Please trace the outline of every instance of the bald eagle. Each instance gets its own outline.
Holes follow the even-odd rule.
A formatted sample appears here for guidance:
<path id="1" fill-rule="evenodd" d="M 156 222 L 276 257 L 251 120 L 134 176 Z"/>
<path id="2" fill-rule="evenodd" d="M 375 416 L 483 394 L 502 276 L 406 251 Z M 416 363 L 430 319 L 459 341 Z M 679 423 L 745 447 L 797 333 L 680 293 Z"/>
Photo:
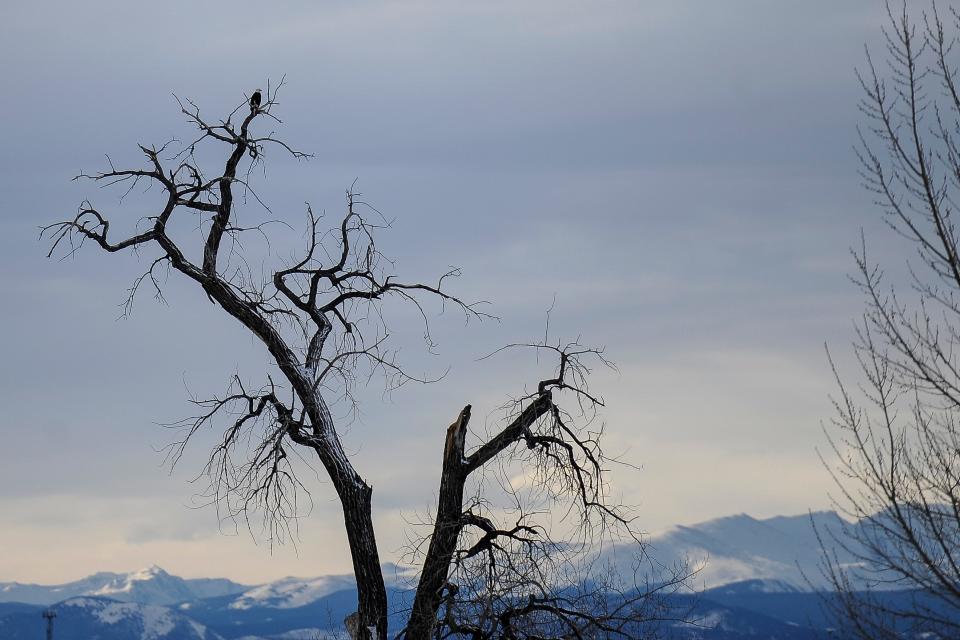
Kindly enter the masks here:
<path id="1" fill-rule="evenodd" d="M 262 98 L 261 93 L 261 89 L 257 88 L 251 97 L 249 102 L 251 111 L 258 111 L 261 104 L 261 100 Z"/>

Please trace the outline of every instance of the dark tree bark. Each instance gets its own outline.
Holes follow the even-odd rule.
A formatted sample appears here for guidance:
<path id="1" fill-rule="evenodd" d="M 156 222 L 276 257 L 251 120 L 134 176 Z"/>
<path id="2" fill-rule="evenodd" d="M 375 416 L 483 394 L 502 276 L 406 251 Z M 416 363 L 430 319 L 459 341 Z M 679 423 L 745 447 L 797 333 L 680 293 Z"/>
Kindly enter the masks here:
<path id="1" fill-rule="evenodd" d="M 445 444 L 436 518 L 425 561 L 422 566 L 421 576 L 407 629 L 408 636 L 412 638 L 432 638 L 440 603 L 442 590 L 446 582 L 451 561 L 461 534 L 465 484 L 467 476 L 465 468 L 464 434 L 470 417 L 471 408 L 468 404 L 448 430 Z"/>

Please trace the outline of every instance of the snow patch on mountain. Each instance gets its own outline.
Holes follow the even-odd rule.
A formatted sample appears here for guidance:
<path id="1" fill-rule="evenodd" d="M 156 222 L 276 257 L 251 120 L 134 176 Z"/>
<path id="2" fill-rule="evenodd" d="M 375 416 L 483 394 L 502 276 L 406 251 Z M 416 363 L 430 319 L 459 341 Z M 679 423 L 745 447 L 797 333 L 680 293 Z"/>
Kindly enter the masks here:
<path id="1" fill-rule="evenodd" d="M 152 640 L 164 637 L 176 626 L 170 611 L 161 607 L 138 605 L 130 603 L 116 603 L 106 605 L 95 613 L 95 617 L 105 624 L 112 625 L 128 620 L 134 619 L 139 616 L 142 621 L 143 632 L 141 637 L 145 640 Z M 68 601 L 68 606 L 74 603 Z"/>
<path id="2" fill-rule="evenodd" d="M 258 607 L 278 609 L 290 609 L 305 606 L 335 592 L 356 588 L 356 582 L 353 574 L 343 574 L 309 578 L 287 577 L 273 582 L 248 589 L 229 604 L 228 608 L 236 610 L 246 610 Z M 416 576 L 416 571 L 409 567 L 389 563 L 382 566 L 385 584 L 388 588 L 409 583 L 412 578 Z"/>
<path id="3" fill-rule="evenodd" d="M 206 640 L 219 637 L 209 631 L 205 626 L 187 618 L 166 607 L 114 601 L 95 597 L 80 597 L 71 599 L 57 605 L 58 619 L 69 621 L 73 625 L 101 625 L 117 630 L 110 632 L 139 640 L 163 640 L 167 638 Z"/>
<path id="4" fill-rule="evenodd" d="M 257 607 L 266 607 L 284 609 L 304 606 L 329 594 L 354 587 L 355 581 L 353 575 L 333 575 L 309 579 L 289 577 L 264 585 L 246 591 L 230 604 L 229 608 L 242 610 Z"/>

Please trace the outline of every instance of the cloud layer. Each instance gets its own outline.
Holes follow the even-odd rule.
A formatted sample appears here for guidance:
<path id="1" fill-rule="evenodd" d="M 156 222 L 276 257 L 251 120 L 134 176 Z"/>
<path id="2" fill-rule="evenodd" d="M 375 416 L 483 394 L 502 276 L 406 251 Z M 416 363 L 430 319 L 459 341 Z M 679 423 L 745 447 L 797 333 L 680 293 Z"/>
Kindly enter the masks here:
<path id="1" fill-rule="evenodd" d="M 512 358 L 476 361 L 503 343 L 541 336 L 545 310 L 554 304 L 553 333 L 604 345 L 621 370 L 595 381 L 607 399 L 610 436 L 643 471 L 617 474 L 618 487 L 649 529 L 746 510 L 760 516 L 824 506 L 827 481 L 815 454 L 831 386 L 821 344 L 845 344 L 860 301 L 847 280 L 847 247 L 879 226 L 858 180 L 853 152 L 858 94 L 853 69 L 862 62 L 862 45 L 877 40 L 882 15 L 875 3 L 770 3 L 739 1 L 722 3 L 322 3 L 54 3 L 9 3 L 0 10 L 0 51 L 7 64 L 0 163 L 0 295 L 5 302 L 0 342 L 3 445 L 0 449 L 0 547 L 19 551 L 0 555 L 0 579 L 58 582 L 92 572 L 157 563 L 183 576 L 222 575 L 248 582 L 347 570 L 338 510 L 323 479 L 312 479 L 313 512 L 302 521 L 299 547 L 269 551 L 244 535 L 222 537 L 212 509 L 192 509 L 202 447 L 170 476 L 158 452 L 171 435 L 156 425 L 188 414 L 185 387 L 202 395 L 217 392 L 234 371 L 257 379 L 266 361 L 264 352 L 189 286 L 171 277 L 166 307 L 144 297 L 130 320 L 116 321 L 125 291 L 141 262 L 88 250 L 65 262 L 45 260 L 36 227 L 69 214 L 84 197 L 131 221 L 149 212 L 151 194 L 136 194 L 121 208 L 115 194 L 69 178 L 102 166 L 104 152 L 118 162 L 138 162 L 136 145 L 189 135 L 170 93 L 191 97 L 212 114 L 227 111 L 255 87 L 286 74 L 282 133 L 317 158 L 303 164 L 275 155 L 257 185 L 277 215 L 293 226 L 303 224 L 304 200 L 335 215 L 346 187 L 358 176 L 364 196 L 396 222 L 383 242 L 403 273 L 425 278 L 459 264 L 464 296 L 491 300 L 502 322 L 466 326 L 451 316 L 434 324 L 441 355 L 431 358 L 411 347 L 408 362 L 418 370 L 452 373 L 436 386 L 406 389 L 386 400 L 373 388 L 345 438 L 374 487 L 384 555 L 395 556 L 405 540 L 406 520 L 432 506 L 443 429 L 468 401 L 484 417 L 539 374 L 536 363 Z M 416 345 L 416 318 L 398 315 L 394 325 Z M 248 206 L 241 214 L 254 220 L 264 212 Z"/>

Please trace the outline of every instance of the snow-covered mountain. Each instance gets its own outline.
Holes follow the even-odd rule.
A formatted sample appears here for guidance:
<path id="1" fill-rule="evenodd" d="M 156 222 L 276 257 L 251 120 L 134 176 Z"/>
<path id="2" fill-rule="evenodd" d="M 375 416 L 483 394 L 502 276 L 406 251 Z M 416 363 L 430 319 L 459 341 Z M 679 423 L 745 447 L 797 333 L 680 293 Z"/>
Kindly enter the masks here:
<path id="1" fill-rule="evenodd" d="M 23 584 L 15 582 L 0 583 L 0 602 L 16 602 L 32 604 L 47 605 L 80 596 L 99 596 L 119 601 L 156 605 L 166 605 L 203 598 L 237 594 L 251 588 L 225 579 L 185 579 L 171 575 L 156 565 L 143 570 L 126 573 L 101 572 L 76 581 L 60 585 L 49 585 Z"/>
<path id="2" fill-rule="evenodd" d="M 129 640 L 222 640 L 222 637 L 201 624 L 167 607 L 114 601 L 104 598 L 81 597 L 69 599 L 54 606 L 56 637 L 61 640 L 87 640 L 91 638 L 113 638 Z M 0 617 L 0 636 L 7 640 L 36 640 L 43 626 L 36 611 L 16 613 Z"/>
<path id="3" fill-rule="evenodd" d="M 832 535 L 842 535 L 856 525 L 845 521 L 831 510 L 809 514 L 758 519 L 742 514 L 715 519 L 688 526 L 676 526 L 650 537 L 648 552 L 653 559 L 668 567 L 686 561 L 692 567 L 699 569 L 694 587 L 710 589 L 751 580 L 754 590 L 781 591 L 827 588 L 827 584 L 821 573 L 822 549 L 817 533 L 829 544 Z M 635 549 L 613 546 L 604 552 L 604 559 L 615 565 L 621 573 L 632 576 L 635 554 Z M 837 550 L 842 560 L 851 560 L 841 550 Z"/>

